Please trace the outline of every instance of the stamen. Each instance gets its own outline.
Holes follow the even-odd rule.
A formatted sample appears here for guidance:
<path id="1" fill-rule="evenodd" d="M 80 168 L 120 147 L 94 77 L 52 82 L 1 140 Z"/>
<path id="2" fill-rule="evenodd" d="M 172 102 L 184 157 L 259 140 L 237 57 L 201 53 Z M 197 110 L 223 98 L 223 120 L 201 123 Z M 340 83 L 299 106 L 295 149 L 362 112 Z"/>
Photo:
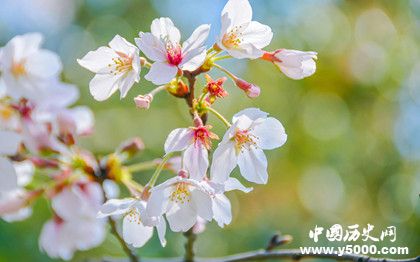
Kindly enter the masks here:
<path id="1" fill-rule="evenodd" d="M 167 60 L 169 64 L 177 66 L 182 62 L 182 50 L 180 45 L 176 43 L 175 44 L 167 40 L 166 46 L 167 56 Z"/>
<path id="2" fill-rule="evenodd" d="M 12 64 L 11 71 L 12 73 L 15 77 L 19 77 L 25 75 L 26 73 L 25 65 L 24 61 L 20 61 L 22 62 L 16 62 Z"/>
<path id="3" fill-rule="evenodd" d="M 242 31 L 242 26 L 235 26 L 227 33 L 223 36 L 222 41 L 223 45 L 228 48 L 237 48 L 242 42 L 242 36 L 243 38 Z"/>
<path id="4" fill-rule="evenodd" d="M 135 208 L 131 208 L 126 215 L 126 216 L 130 222 L 135 222 L 133 223 L 141 224 L 141 219 L 139 211 Z"/>
<path id="5" fill-rule="evenodd" d="M 181 182 L 177 184 L 174 191 L 172 192 L 170 196 L 170 200 L 174 202 L 183 204 L 191 201 L 191 194 L 188 187 L 188 184 L 183 182 Z"/>
<path id="6" fill-rule="evenodd" d="M 236 143 L 236 148 L 237 152 L 245 150 L 249 150 L 253 147 L 256 148 L 257 146 L 256 140 L 258 140 L 258 137 L 255 136 L 249 132 L 251 130 L 237 130 L 233 138 Z"/>

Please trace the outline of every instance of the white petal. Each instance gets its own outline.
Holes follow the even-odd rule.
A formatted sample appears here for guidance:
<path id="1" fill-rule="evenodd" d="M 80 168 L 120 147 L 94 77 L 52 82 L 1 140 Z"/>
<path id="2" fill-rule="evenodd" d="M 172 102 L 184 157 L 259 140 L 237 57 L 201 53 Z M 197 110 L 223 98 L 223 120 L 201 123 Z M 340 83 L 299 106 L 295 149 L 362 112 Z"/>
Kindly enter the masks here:
<path id="1" fill-rule="evenodd" d="M 194 208 L 195 208 L 193 204 L 190 202 L 186 202 L 183 204 L 174 206 L 166 215 L 169 224 L 172 231 L 177 232 L 185 232 L 192 228 L 195 223 L 197 219 L 197 213 Z"/>
<path id="2" fill-rule="evenodd" d="M 232 220 L 231 204 L 229 200 L 225 195 L 221 194 L 217 194 L 213 200 L 213 205 L 212 207 L 214 215 L 213 217 L 216 221 L 220 227 L 224 227 L 226 225 L 230 224 Z"/>
<path id="3" fill-rule="evenodd" d="M 169 64 L 165 62 L 156 62 L 152 64 L 152 66 L 149 71 L 145 76 L 145 80 L 146 79 L 150 81 L 156 85 L 160 85 L 168 83 L 176 76 L 178 69 L 177 67 Z"/>
<path id="4" fill-rule="evenodd" d="M 17 188 L 17 176 L 14 167 L 12 163 L 9 159 L 2 157 L 0 157 L 0 192 L 5 192 L 10 191 Z"/>
<path id="5" fill-rule="evenodd" d="M 200 49 L 195 49 L 190 52 L 183 58 L 182 63 L 178 66 L 182 69 L 188 71 L 193 71 L 200 67 L 204 62 L 206 58 L 206 50 L 207 49 L 204 48 Z"/>
<path id="6" fill-rule="evenodd" d="M 165 238 L 166 230 L 166 222 L 164 218 L 165 217 L 160 217 L 159 220 L 158 224 L 156 226 L 157 231 L 160 242 L 163 247 L 165 247 L 167 242 Z"/>
<path id="7" fill-rule="evenodd" d="M 248 193 L 254 189 L 252 188 L 253 187 L 249 188 L 246 187 L 242 184 L 235 178 L 230 177 L 225 183 L 224 186 L 225 187 L 224 189 L 226 192 L 234 190 L 239 190 L 245 193 Z"/>
<path id="8" fill-rule="evenodd" d="M 18 134 L 14 132 L 10 131 L 0 131 L 0 155 L 13 155 L 17 153 L 20 144 L 22 140 L 21 136 Z"/>
<path id="9" fill-rule="evenodd" d="M 250 43 L 243 43 L 245 44 L 241 44 L 238 48 L 233 48 L 229 49 L 225 47 L 224 48 L 231 56 L 238 59 L 242 59 L 246 58 L 251 59 L 255 59 L 259 58 L 263 55 L 263 51 L 252 44 Z"/>
<path id="10" fill-rule="evenodd" d="M 16 171 L 17 179 L 18 186 L 23 187 L 30 183 L 34 174 L 35 170 L 35 168 L 33 164 L 30 160 L 24 160 L 26 161 L 19 162 L 15 162 L 13 163 L 15 171 Z"/>
<path id="11" fill-rule="evenodd" d="M 273 37 L 272 29 L 268 26 L 255 21 L 251 21 L 246 28 L 242 33 L 242 37 L 244 41 L 244 42 L 252 44 L 255 48 L 261 49 L 269 45 Z"/>
<path id="12" fill-rule="evenodd" d="M 141 51 L 150 59 L 154 61 L 159 61 L 161 62 L 166 61 L 166 48 L 164 42 L 159 38 L 150 33 L 146 33 L 140 32 L 139 34 L 139 38 L 135 38 L 135 41 Z"/>
<path id="13" fill-rule="evenodd" d="M 134 84 L 134 83 L 139 81 L 139 74 L 133 71 L 129 71 L 120 81 L 119 89 L 120 91 L 120 99 L 125 98 L 129 90 L 131 89 Z"/>
<path id="14" fill-rule="evenodd" d="M 159 188 L 155 187 L 151 194 L 147 204 L 146 211 L 149 216 L 159 216 L 163 214 L 167 209 L 167 208 L 169 201 L 169 197 L 171 193 L 171 188 L 169 187 L 166 188 L 164 187 Z"/>
<path id="15" fill-rule="evenodd" d="M 76 134 L 78 135 L 82 135 L 91 133 L 94 127 L 94 116 L 92 111 L 89 107 L 85 106 L 77 106 L 68 110 L 72 118 L 75 122 L 76 126 Z"/>
<path id="16" fill-rule="evenodd" d="M 157 37 L 161 39 L 167 39 L 173 43 L 179 43 L 180 41 L 180 34 L 179 30 L 175 27 L 171 19 L 166 17 L 162 17 L 162 18 L 155 19 L 152 21 L 151 28 L 151 33 Z"/>
<path id="17" fill-rule="evenodd" d="M 113 63 L 112 59 L 118 57 L 114 50 L 108 47 L 101 47 L 97 49 L 98 50 L 88 52 L 82 59 L 78 59 L 77 62 L 83 67 L 91 71 L 91 72 L 104 74 L 105 73 L 110 73 L 109 64 Z"/>
<path id="18" fill-rule="evenodd" d="M 41 50 L 29 56 L 26 60 L 25 67 L 28 73 L 35 77 L 42 78 L 50 78 L 56 76 L 60 73 L 62 69 L 62 65 L 60 59 L 58 55 L 50 51 L 45 50 Z"/>
<path id="19" fill-rule="evenodd" d="M 119 76 L 117 75 L 101 74 L 97 74 L 90 82 L 89 86 L 91 95 L 98 101 L 103 101 L 107 99 L 118 90 L 119 80 Z"/>
<path id="20" fill-rule="evenodd" d="M 130 43 L 125 39 L 122 37 L 118 35 L 117 35 L 109 42 L 109 46 L 114 50 L 121 53 L 129 55 L 133 55 L 132 54 L 137 52 L 138 54 L 138 50 L 137 47 Z"/>
<path id="21" fill-rule="evenodd" d="M 113 215 L 118 215 L 126 213 L 136 202 L 136 200 L 131 198 L 127 198 L 123 199 L 111 199 L 104 203 L 100 209 L 100 210 L 97 216 L 99 218 L 105 217 Z"/>
<path id="22" fill-rule="evenodd" d="M 184 167 L 190 173 L 190 178 L 199 181 L 201 181 L 206 174 L 209 165 L 207 149 L 200 143 L 194 143 L 190 144 L 184 152 L 183 159 Z"/>
<path id="23" fill-rule="evenodd" d="M 244 116 L 245 116 L 251 120 L 256 120 L 260 118 L 266 118 L 268 115 L 269 114 L 257 108 L 247 108 L 243 110 L 242 110 L 233 116 L 232 121 L 232 122 L 236 122 L 239 117 Z"/>
<path id="24" fill-rule="evenodd" d="M 195 208 L 197 212 L 197 215 L 204 219 L 209 221 L 211 220 L 213 216 L 212 205 L 212 201 L 210 195 L 209 195 L 204 192 L 197 189 L 195 189 L 191 191 L 191 198 L 194 204 L 195 204 Z"/>
<path id="25" fill-rule="evenodd" d="M 250 22 L 252 18 L 252 10 L 251 5 L 250 5 L 248 0 L 229 0 L 222 11 L 222 18 L 226 13 L 230 19 L 233 26 L 238 25 L 242 25 L 242 24 Z"/>
<path id="26" fill-rule="evenodd" d="M 166 153 L 181 151 L 187 148 L 187 146 L 191 144 L 193 141 L 192 142 L 193 136 L 193 130 L 189 128 L 180 128 L 173 130 L 168 136 L 164 145 L 165 153 L 168 154 Z"/>
<path id="27" fill-rule="evenodd" d="M 237 158 L 235 150 L 235 145 L 233 141 L 228 141 L 220 143 L 214 152 L 213 157 L 210 173 L 211 180 L 215 182 L 221 183 L 225 182 L 228 178 L 230 174 L 237 165 Z"/>
<path id="28" fill-rule="evenodd" d="M 263 149 L 273 149 L 282 146 L 286 142 L 287 138 L 283 125 L 275 118 L 269 117 L 260 123 L 256 125 L 253 129 L 252 134 L 259 138 L 256 140 L 257 146 Z"/>
<path id="29" fill-rule="evenodd" d="M 153 233 L 153 227 L 145 226 L 141 223 L 141 217 L 136 213 L 130 213 L 130 215 L 125 216 L 123 220 L 123 238 L 127 243 L 132 245 L 137 248 L 142 247 L 152 237 Z"/>
<path id="30" fill-rule="evenodd" d="M 210 24 L 203 24 L 196 28 L 190 37 L 183 43 L 182 47 L 182 51 L 185 56 L 188 52 L 189 52 L 195 49 L 200 48 L 204 45 L 207 40 L 210 30 Z"/>
<path id="31" fill-rule="evenodd" d="M 10 213 L 2 216 L 1 218 L 7 222 L 11 223 L 12 222 L 20 221 L 24 220 L 28 218 L 32 215 L 32 209 L 29 207 L 25 207 L 18 210 L 18 211 L 14 213 Z"/>
<path id="32" fill-rule="evenodd" d="M 284 49 L 276 53 L 276 57 L 282 62 L 274 62 L 284 74 L 289 77 L 293 79 L 298 80 L 311 75 L 316 71 L 316 65 L 315 61 L 317 54 L 316 52 L 306 52 L 295 50 Z"/>
<path id="33" fill-rule="evenodd" d="M 238 163 L 242 176 L 249 181 L 259 184 L 266 184 L 268 179 L 267 168 L 267 160 L 264 153 L 261 149 L 255 149 L 253 148 L 249 150 L 244 150 L 239 154 L 238 159 Z"/>

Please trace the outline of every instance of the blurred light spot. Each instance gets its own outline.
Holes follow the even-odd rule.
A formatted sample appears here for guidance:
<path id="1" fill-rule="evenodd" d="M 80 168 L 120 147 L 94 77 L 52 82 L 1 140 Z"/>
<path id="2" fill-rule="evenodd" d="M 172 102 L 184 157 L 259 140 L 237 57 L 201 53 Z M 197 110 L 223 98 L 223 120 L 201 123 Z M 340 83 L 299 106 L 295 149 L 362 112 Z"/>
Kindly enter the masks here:
<path id="1" fill-rule="evenodd" d="M 333 94 L 312 93 L 306 95 L 302 102 L 304 106 L 302 115 L 303 119 L 303 124 L 306 132 L 315 138 L 323 140 L 333 139 L 343 134 L 349 127 L 349 112 L 346 104 L 341 98 Z"/>
<path id="2" fill-rule="evenodd" d="M 368 85 L 374 84 L 378 84 L 385 76 L 388 70 L 387 59 L 384 49 L 380 46 L 372 42 L 367 42 L 356 46 L 351 55 L 349 61 L 350 65 L 350 69 L 353 76 L 362 83 Z"/>
<path id="3" fill-rule="evenodd" d="M 107 45 L 109 41 L 111 41 L 114 36 L 118 34 L 128 39 L 128 41 L 133 43 L 132 34 L 134 30 L 126 20 L 120 17 L 112 15 L 105 15 L 97 17 L 88 25 L 87 30 L 91 32 L 97 42 L 101 45 Z"/>
<path id="4" fill-rule="evenodd" d="M 357 18 L 355 26 L 355 36 L 356 40 L 361 42 L 370 41 L 374 41 L 380 45 L 386 45 L 392 43 L 396 40 L 397 34 L 396 28 L 391 20 L 382 10 L 377 8 L 373 8 L 365 11 Z"/>
<path id="5" fill-rule="evenodd" d="M 399 174 L 390 177 L 387 179 L 380 189 L 378 195 L 378 202 L 379 208 L 384 217 L 389 220 L 393 222 L 398 223 L 406 221 L 413 214 L 414 208 L 412 200 L 411 192 L 410 188 L 412 188 L 413 182 L 413 178 L 403 174 Z"/>
<path id="6" fill-rule="evenodd" d="M 414 102 L 420 106 L 420 63 L 417 63 L 414 67 L 409 76 L 407 82 L 408 94 L 414 101 Z"/>
<path id="7" fill-rule="evenodd" d="M 330 167 L 326 166 L 324 167 L 313 167 L 306 170 L 300 180 L 299 185 L 299 196 L 301 201 L 305 207 L 316 215 L 327 216 L 332 215 L 327 213 L 336 211 L 340 209 L 344 209 L 343 203 L 344 199 L 344 186 L 342 180 L 336 171 Z"/>

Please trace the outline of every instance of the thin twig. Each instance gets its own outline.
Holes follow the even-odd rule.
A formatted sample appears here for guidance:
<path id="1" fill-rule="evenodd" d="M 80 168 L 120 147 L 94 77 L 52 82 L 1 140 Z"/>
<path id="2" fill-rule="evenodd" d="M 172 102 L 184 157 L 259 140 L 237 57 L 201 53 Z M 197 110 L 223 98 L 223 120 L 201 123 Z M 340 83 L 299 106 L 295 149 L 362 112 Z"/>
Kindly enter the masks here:
<path id="1" fill-rule="evenodd" d="M 191 229 L 184 233 L 184 235 L 187 239 L 187 241 L 185 244 L 185 252 L 184 261 L 187 262 L 193 262 L 194 260 L 194 243 L 196 239 L 196 234 L 193 233 L 192 229 Z"/>

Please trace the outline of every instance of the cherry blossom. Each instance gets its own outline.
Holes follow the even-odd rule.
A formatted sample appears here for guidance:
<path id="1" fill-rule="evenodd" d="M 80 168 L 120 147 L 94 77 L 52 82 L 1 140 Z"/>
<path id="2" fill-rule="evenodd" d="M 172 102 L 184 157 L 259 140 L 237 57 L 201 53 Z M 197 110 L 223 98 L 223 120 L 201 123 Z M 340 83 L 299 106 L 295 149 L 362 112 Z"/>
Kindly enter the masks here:
<path id="1" fill-rule="evenodd" d="M 270 61 L 274 63 L 284 74 L 290 78 L 297 80 L 310 76 L 315 73 L 316 69 L 316 64 L 314 60 L 317 59 L 317 52 L 305 52 L 296 50 L 280 49 L 270 53 L 266 52 L 262 57 L 262 59 Z"/>
<path id="2" fill-rule="evenodd" d="M 19 146 L 21 142 L 21 136 L 15 132 L 9 131 L 0 130 L 0 146 L 1 144 L 0 151 L 0 192 L 5 192 L 10 191 L 14 189 L 18 186 L 18 180 L 16 172 L 12 162 L 5 156 L 7 156 L 16 154 Z"/>
<path id="3" fill-rule="evenodd" d="M 211 146 L 211 139 L 218 139 L 217 135 L 216 135 L 210 131 L 211 126 L 205 126 L 201 125 L 196 127 L 174 129 L 167 137 L 164 148 L 167 154 L 172 152 L 183 151 L 183 160 L 184 168 L 189 172 L 190 178 L 200 181 L 205 175 L 209 166 L 208 155 L 208 151 Z"/>
<path id="4" fill-rule="evenodd" d="M 248 0 L 229 0 L 222 11 L 221 16 L 222 21 L 221 32 L 217 43 L 218 47 L 228 52 L 232 57 L 240 59 L 245 58 L 255 59 L 261 57 L 263 54 L 262 48 L 266 47 L 271 42 L 273 35 L 271 28 L 268 26 L 252 20 L 252 9 Z"/>
<path id="5" fill-rule="evenodd" d="M 276 119 L 272 117 L 268 117 L 268 114 L 256 108 L 248 108 L 237 113 L 233 118 L 233 123 L 224 136 L 214 153 L 210 172 L 212 181 L 222 183 L 228 179 L 229 175 L 238 164 L 242 175 L 247 181 L 263 184 L 267 183 L 268 178 L 267 169 L 267 159 L 262 149 L 270 150 L 281 146 L 287 141 L 287 136 L 281 123 Z"/>
<path id="6" fill-rule="evenodd" d="M 157 85 L 169 83 L 177 74 L 178 70 L 193 71 L 198 68 L 203 64 L 206 57 L 206 52 L 205 43 L 209 34 L 210 26 L 206 24 L 199 26 L 185 42 L 181 46 L 180 41 L 181 36 L 179 31 L 169 18 L 160 18 L 153 20 L 150 33 L 139 32 L 139 36 L 135 40 L 140 50 L 150 59 L 154 61 L 148 73 L 145 78 Z"/>
<path id="7" fill-rule="evenodd" d="M 6 87 L 6 93 L 15 99 L 26 98 L 30 98 L 34 96 L 38 96 L 38 92 L 45 87 L 45 82 L 57 77 L 61 71 L 62 65 L 58 56 L 53 52 L 40 48 L 43 38 L 41 34 L 37 33 L 30 33 L 23 35 L 17 36 L 12 39 L 1 49 L 0 58 L 0 70 L 2 73 L 2 78 Z"/>
<path id="8" fill-rule="evenodd" d="M 141 247 L 149 241 L 153 234 L 153 229 L 155 226 L 162 246 L 166 245 L 165 235 L 166 229 L 166 222 L 162 216 L 157 216 L 153 217 L 148 215 L 146 211 L 147 202 L 145 201 L 132 198 L 128 198 L 124 199 L 110 199 L 102 206 L 98 214 L 99 218 L 110 216 L 123 215 L 123 238 L 127 243 L 132 245 L 137 248 Z"/>
<path id="9" fill-rule="evenodd" d="M 101 101 L 108 99 L 108 98 L 119 89 L 121 98 L 124 98 L 134 84 L 139 82 L 141 66 L 138 48 L 133 45 L 117 34 L 109 43 L 109 47 L 105 46 L 98 48 L 97 50 L 88 52 L 82 59 L 78 59 L 79 64 L 92 72 L 96 74 L 89 84 L 90 92 L 96 100 Z"/>
<path id="10" fill-rule="evenodd" d="M 147 210 L 148 214 L 152 216 L 160 216 L 165 214 L 172 232 L 184 232 L 192 228 L 197 221 L 197 216 L 207 221 L 211 221 L 213 216 L 212 205 L 212 200 L 210 194 L 202 184 L 196 180 L 187 178 L 183 176 L 178 176 L 171 178 L 159 185 L 152 188 L 150 197 L 148 201 Z"/>

